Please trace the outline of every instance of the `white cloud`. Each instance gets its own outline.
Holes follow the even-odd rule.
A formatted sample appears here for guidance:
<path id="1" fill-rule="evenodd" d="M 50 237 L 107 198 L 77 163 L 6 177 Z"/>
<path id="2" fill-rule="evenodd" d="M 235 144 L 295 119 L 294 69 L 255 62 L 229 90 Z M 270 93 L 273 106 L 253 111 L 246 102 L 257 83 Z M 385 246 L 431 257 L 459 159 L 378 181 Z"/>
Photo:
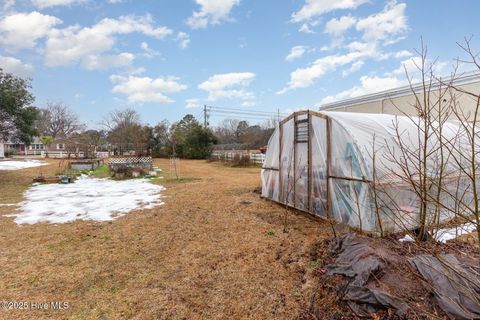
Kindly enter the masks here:
<path id="1" fill-rule="evenodd" d="M 119 67 L 130 66 L 132 63 L 135 57 L 132 53 L 121 53 L 117 55 L 90 55 L 85 57 L 82 62 L 83 67 L 88 70 L 98 70 L 114 68 Z"/>
<path id="2" fill-rule="evenodd" d="M 347 90 L 341 92 L 335 95 L 331 95 L 324 98 L 319 104 L 324 104 L 333 102 L 345 99 L 361 96 L 366 94 L 373 93 L 398 87 L 408 84 L 407 79 L 400 79 L 396 77 L 390 76 L 383 77 L 373 76 L 374 77 L 366 76 L 362 76 L 360 79 L 360 85 Z"/>
<path id="3" fill-rule="evenodd" d="M 137 32 L 160 39 L 164 38 L 172 33 L 172 30 L 165 26 L 155 27 L 153 17 L 149 14 L 142 16 L 138 16 L 132 15 L 122 16 L 117 19 L 105 18 L 91 28 L 93 30 L 99 33 L 108 35 L 117 34 L 127 34 Z"/>
<path id="4" fill-rule="evenodd" d="M 432 67 L 434 73 L 437 74 L 443 75 L 447 71 L 446 68 L 452 64 L 446 61 L 436 61 Z"/>
<path id="5" fill-rule="evenodd" d="M 13 74 L 16 76 L 23 77 L 29 77 L 33 73 L 33 69 L 32 65 L 24 63 L 20 60 L 16 58 L 12 57 L 0 56 L 0 68 L 1 68 L 6 72 Z"/>
<path id="6" fill-rule="evenodd" d="M 338 19 L 334 18 L 328 21 L 325 26 L 324 33 L 328 34 L 332 36 L 332 43 L 328 46 L 323 46 L 321 49 L 322 51 L 329 50 L 336 48 L 342 45 L 344 41 L 344 34 L 347 30 L 351 28 L 356 24 L 357 20 L 356 18 L 349 16 L 343 16 Z"/>
<path id="7" fill-rule="evenodd" d="M 313 85 L 316 80 L 328 73 L 333 72 L 342 67 L 348 68 L 341 73 L 345 76 L 361 68 L 367 59 L 383 60 L 396 55 L 393 53 L 384 52 L 383 47 L 395 42 L 399 37 L 408 30 L 407 21 L 405 14 L 406 4 L 390 0 L 381 12 L 369 16 L 365 18 L 357 18 L 346 16 L 339 19 L 333 19 L 328 22 L 326 26 L 325 32 L 332 35 L 333 39 L 333 43 L 329 46 L 322 47 L 321 51 L 337 47 L 347 50 L 347 53 L 330 55 L 316 60 L 307 67 L 297 69 L 291 72 L 289 81 L 286 87 L 276 93 L 282 94 L 290 90 L 300 88 L 305 88 Z M 343 45 L 343 35 L 345 31 L 353 27 L 360 33 L 359 38 L 346 45 Z M 307 4 L 319 6 L 317 11 L 324 7 L 328 4 L 332 5 L 328 8 L 334 8 L 333 4 L 328 1 L 307 1 Z M 336 4 L 348 5 L 358 4 L 361 2 L 349 1 L 340 1 Z M 404 56 L 409 52 L 401 52 L 398 56 Z"/>
<path id="8" fill-rule="evenodd" d="M 359 6 L 369 1 L 370 0 L 306 0 L 305 3 L 300 10 L 292 14 L 292 22 L 301 22 L 310 20 L 313 18 L 321 15 L 335 10 L 346 9 L 354 9 Z"/>
<path id="9" fill-rule="evenodd" d="M 186 99 L 185 102 L 186 103 L 185 108 L 189 109 L 194 108 L 200 108 L 202 106 L 199 99 L 194 98 L 192 99 Z"/>
<path id="10" fill-rule="evenodd" d="M 410 51 L 406 50 L 401 50 L 403 51 L 396 52 L 394 55 L 395 58 L 402 58 L 411 57 L 413 55 Z"/>
<path id="11" fill-rule="evenodd" d="M 364 61 L 360 60 L 355 62 L 354 62 L 349 69 L 343 71 L 342 73 L 342 77 L 345 77 L 361 69 L 364 64 Z"/>
<path id="12" fill-rule="evenodd" d="M 411 75 L 419 71 L 418 67 L 421 67 L 421 57 L 416 56 L 412 58 L 401 61 L 400 66 L 396 69 L 389 73 L 387 74 L 397 76 L 401 75 L 405 75 L 405 71 L 410 75 Z"/>
<path id="13" fill-rule="evenodd" d="M 354 26 L 357 20 L 356 18 L 349 16 L 343 16 L 339 19 L 333 18 L 326 23 L 324 32 L 331 35 L 335 37 L 338 37 L 344 34 L 345 31 Z"/>
<path id="14" fill-rule="evenodd" d="M 178 78 L 173 76 L 165 77 L 161 77 L 153 79 L 149 77 L 145 77 L 113 75 L 110 78 L 115 85 L 111 92 L 124 94 L 128 97 L 128 101 L 141 103 L 148 102 L 157 102 L 163 104 L 167 104 L 175 101 L 164 94 L 175 93 L 186 89 L 187 86 L 178 82 Z"/>
<path id="15" fill-rule="evenodd" d="M 198 88 L 208 92 L 208 100 L 213 101 L 224 98 L 229 99 L 237 98 L 246 101 L 250 101 L 256 99 L 253 93 L 246 90 L 246 87 L 255 79 L 255 74 L 250 72 L 242 72 L 240 73 L 235 73 L 217 74 L 210 77 L 204 82 L 199 85 Z"/>
<path id="16" fill-rule="evenodd" d="M 419 55 L 411 58 L 401 61 L 399 67 L 391 72 L 385 74 L 391 76 L 406 76 L 405 71 L 410 78 L 415 78 L 419 80 L 413 80 L 414 82 L 419 81 L 422 65 L 422 59 Z M 434 74 L 442 74 L 445 72 L 445 68 L 448 66 L 448 62 L 444 61 L 434 61 L 427 59 L 424 67 L 426 72 L 429 72 L 430 68 L 431 68 Z"/>
<path id="17" fill-rule="evenodd" d="M 73 26 L 61 30 L 57 29 L 52 31 L 46 43 L 46 48 L 45 63 L 49 66 L 61 66 L 71 64 L 81 60 L 90 55 L 96 55 L 111 50 L 115 43 L 115 39 L 111 35 L 100 32 L 94 28 L 81 28 L 78 26 Z"/>
<path id="18" fill-rule="evenodd" d="M 391 71 L 386 73 L 382 76 L 362 76 L 360 79 L 360 85 L 355 86 L 347 90 L 342 91 L 336 94 L 325 97 L 320 104 L 323 104 L 346 99 L 395 88 L 401 87 L 409 84 L 409 81 L 405 75 L 406 70 L 412 83 L 416 83 L 420 81 L 422 62 L 422 58 L 417 56 L 401 61 L 399 67 Z M 449 63 L 445 61 L 433 61 L 428 60 L 424 62 L 427 69 L 432 68 L 434 74 L 441 74 Z"/>
<path id="19" fill-rule="evenodd" d="M 176 39 L 179 42 L 179 46 L 182 50 L 183 49 L 187 48 L 190 42 L 190 38 L 188 34 L 184 32 L 178 32 Z"/>
<path id="20" fill-rule="evenodd" d="M 74 25 L 63 28 L 55 27 L 63 22 L 60 19 L 34 11 L 30 13 L 13 13 L 0 19 L 0 44 L 10 49 L 35 48 L 40 39 L 46 39 L 45 46 L 38 51 L 44 54 L 45 64 L 49 66 L 61 66 L 78 63 L 89 70 L 102 69 L 130 65 L 134 58 L 132 53 L 112 53 L 111 51 L 116 43 L 116 36 L 137 32 L 158 39 L 162 39 L 171 34 L 172 30 L 164 26 L 156 26 L 151 15 L 139 16 L 122 16 L 117 19 L 105 18 L 91 27 L 82 27 L 78 25 Z M 155 54 L 151 50 L 150 55 Z"/>
<path id="21" fill-rule="evenodd" d="M 298 68 L 290 74 L 290 80 L 285 88 L 277 92 L 277 94 L 283 94 L 292 89 L 305 88 L 311 86 L 315 80 L 330 72 L 334 71 L 339 67 L 351 64 L 361 58 L 371 56 L 375 53 L 365 49 L 362 51 L 356 51 L 341 55 L 341 54 L 326 56 L 315 61 L 308 67 L 304 68 Z"/>
<path id="22" fill-rule="evenodd" d="M 116 42 L 115 35 L 132 33 L 137 32 L 160 39 L 162 39 L 173 32 L 168 27 L 155 27 L 152 17 L 148 15 L 145 16 L 123 16 L 117 19 L 105 18 L 98 23 L 91 27 L 85 27 L 73 26 L 63 29 L 55 29 L 50 32 L 46 45 L 46 52 L 45 61 L 48 66 L 59 66 L 71 64 L 80 61 L 85 64 L 84 60 L 91 56 L 98 56 L 112 49 Z"/>
<path id="23" fill-rule="evenodd" d="M 301 57 L 307 52 L 308 48 L 307 46 L 295 46 L 291 48 L 290 52 L 285 59 L 287 61 L 291 61 L 293 60 Z"/>
<path id="24" fill-rule="evenodd" d="M 392 36 L 403 33 L 408 30 L 407 19 L 405 13 L 406 3 L 396 3 L 396 1 L 390 1 L 386 6 L 382 12 L 375 14 L 363 19 L 360 19 L 356 25 L 356 29 L 363 32 L 362 39 L 367 42 L 386 40 L 386 41 L 391 42 L 392 40 Z"/>
<path id="25" fill-rule="evenodd" d="M 0 44 L 1 44 L 14 49 L 29 48 L 35 47 L 37 40 L 47 36 L 54 26 L 63 22 L 60 19 L 34 11 L 30 13 L 17 13 L 6 16 L 0 20 Z"/>
<path id="26" fill-rule="evenodd" d="M 144 51 L 143 56 L 147 58 L 152 58 L 161 54 L 157 51 L 151 48 L 150 47 L 147 42 L 142 42 L 141 45 L 141 47 L 143 50 Z"/>
<path id="27" fill-rule="evenodd" d="M 241 106 L 246 107 L 252 107 L 256 106 L 256 104 L 255 100 L 251 99 L 253 100 L 246 100 L 241 103 Z"/>
<path id="28" fill-rule="evenodd" d="M 86 0 L 31 0 L 34 6 L 35 6 L 42 9 L 57 6 L 64 6 L 78 4 L 86 2 Z"/>
<path id="29" fill-rule="evenodd" d="M 300 32 L 313 34 L 316 32 L 311 28 L 314 27 L 315 27 L 321 23 L 321 20 L 319 19 L 315 19 L 317 20 L 310 20 L 302 24 L 298 31 Z"/>
<path id="30" fill-rule="evenodd" d="M 230 16 L 230 12 L 235 5 L 239 5 L 240 0 L 195 0 L 196 4 L 200 5 L 200 10 L 193 12 L 192 16 L 188 18 L 186 23 L 192 28 L 195 29 L 206 28 L 210 24 L 219 24 L 224 21 L 228 21 L 231 20 Z"/>
<path id="31" fill-rule="evenodd" d="M 108 0 L 109 3 L 114 4 L 122 3 L 125 1 L 123 0 Z"/>
<path id="32" fill-rule="evenodd" d="M 138 75 L 143 73 L 147 70 L 143 67 L 138 67 L 136 68 L 130 68 L 127 73 L 129 74 L 127 75 Z"/>

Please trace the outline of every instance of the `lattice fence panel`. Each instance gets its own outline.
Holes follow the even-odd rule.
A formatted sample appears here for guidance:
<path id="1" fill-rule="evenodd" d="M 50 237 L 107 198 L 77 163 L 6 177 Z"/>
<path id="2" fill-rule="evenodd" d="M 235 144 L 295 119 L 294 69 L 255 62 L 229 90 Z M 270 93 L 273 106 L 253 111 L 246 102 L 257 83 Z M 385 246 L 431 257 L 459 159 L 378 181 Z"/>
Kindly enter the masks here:
<path id="1" fill-rule="evenodd" d="M 111 170 L 115 170 L 119 168 L 139 168 L 144 169 L 151 170 L 152 166 L 152 157 L 142 156 L 140 157 L 120 157 L 110 158 L 109 161 L 109 166 Z"/>

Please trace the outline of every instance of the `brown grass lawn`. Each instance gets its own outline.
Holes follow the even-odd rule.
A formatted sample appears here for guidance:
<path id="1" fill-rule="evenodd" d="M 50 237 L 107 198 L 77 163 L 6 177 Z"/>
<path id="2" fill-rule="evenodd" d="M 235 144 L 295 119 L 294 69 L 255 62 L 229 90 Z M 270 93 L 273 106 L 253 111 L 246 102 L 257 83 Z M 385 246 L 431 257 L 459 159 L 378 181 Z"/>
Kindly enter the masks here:
<path id="1" fill-rule="evenodd" d="M 164 170 L 165 180 L 154 180 L 166 186 L 165 205 L 149 210 L 137 210 L 115 221 L 105 223 L 82 221 L 60 225 L 42 224 L 16 226 L 12 217 L 3 216 L 14 211 L 15 207 L 0 207 L 0 301 L 16 301 L 37 302 L 66 301 L 71 306 L 66 310 L 0 310 L 0 319 L 74 318 L 79 319 L 290 319 L 297 317 L 308 303 L 312 288 L 311 274 L 314 267 L 309 260 L 309 249 L 313 243 L 329 234 L 328 224 L 294 212 L 289 214 L 288 233 L 282 233 L 284 208 L 259 197 L 253 190 L 260 185 L 260 170 L 256 168 L 231 168 L 218 163 L 208 163 L 204 161 L 180 161 L 181 182 L 169 181 L 169 160 L 155 160 L 156 164 Z M 60 171 L 63 163 L 50 159 L 50 166 L 0 173 L 0 203 L 15 203 L 22 200 L 22 192 L 28 188 L 32 178 L 40 173 L 54 173 Z"/>

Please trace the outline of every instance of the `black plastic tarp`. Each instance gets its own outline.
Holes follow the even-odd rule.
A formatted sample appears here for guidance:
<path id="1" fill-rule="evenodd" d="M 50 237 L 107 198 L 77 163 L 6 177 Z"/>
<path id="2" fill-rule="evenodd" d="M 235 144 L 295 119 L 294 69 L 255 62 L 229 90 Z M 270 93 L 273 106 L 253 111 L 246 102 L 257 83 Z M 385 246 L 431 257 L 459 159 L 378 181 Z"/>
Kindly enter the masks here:
<path id="1" fill-rule="evenodd" d="M 436 257 L 431 255 L 418 255 L 409 259 L 412 266 L 415 267 L 425 280 L 431 285 L 437 301 L 439 305 L 451 319 L 480 319 L 480 265 L 471 264 L 466 262 L 461 262 L 452 254 L 444 254 Z"/>
<path id="2" fill-rule="evenodd" d="M 391 309 L 399 316 L 404 316 L 414 309 L 402 299 L 369 284 L 372 278 L 382 278 L 388 271 L 383 261 L 396 261 L 391 257 L 394 253 L 387 250 L 382 250 L 382 254 L 372 247 L 369 240 L 356 236 L 353 232 L 336 238 L 331 244 L 330 248 L 336 256 L 335 263 L 325 266 L 330 274 L 338 274 L 346 277 L 350 280 L 346 285 L 343 298 L 356 315 L 362 317 L 367 317 L 380 310 Z M 440 308 L 452 319 L 480 319 L 480 265 L 477 260 L 466 256 L 461 258 L 453 254 L 445 254 L 435 255 L 422 254 L 410 257 L 406 260 L 413 268 L 410 272 L 417 270 L 420 275 L 428 283 L 427 290 L 432 292 Z M 400 277 L 397 281 L 403 281 Z"/>
<path id="3" fill-rule="evenodd" d="M 349 233 L 335 239 L 331 246 L 331 250 L 338 254 L 334 264 L 326 266 L 326 268 L 330 274 L 340 274 L 352 279 L 347 285 L 345 292 L 344 299 L 355 314 L 362 317 L 368 317 L 372 314 L 382 309 L 393 309 L 398 316 L 402 316 L 408 311 L 409 307 L 403 300 L 379 289 L 372 289 L 365 286 L 372 275 L 382 272 L 383 264 L 373 248 L 368 245 L 365 241 L 361 241 L 355 234 Z"/>

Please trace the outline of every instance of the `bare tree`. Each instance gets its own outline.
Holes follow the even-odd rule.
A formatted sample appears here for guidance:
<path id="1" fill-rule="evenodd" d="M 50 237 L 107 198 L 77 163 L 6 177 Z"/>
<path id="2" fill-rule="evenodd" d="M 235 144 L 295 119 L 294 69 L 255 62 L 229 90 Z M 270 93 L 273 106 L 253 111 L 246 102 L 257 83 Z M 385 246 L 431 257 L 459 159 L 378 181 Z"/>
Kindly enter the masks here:
<path id="1" fill-rule="evenodd" d="M 53 138 L 66 137 L 81 130 L 84 126 L 79 120 L 78 116 L 66 105 L 62 103 L 57 103 L 47 102 L 47 105 L 45 109 L 41 109 L 41 113 L 38 122 L 38 127 L 41 134 L 53 137 Z"/>
<path id="2" fill-rule="evenodd" d="M 414 100 L 412 106 L 415 115 L 404 112 L 401 108 L 397 107 L 406 119 L 406 123 L 414 129 L 407 130 L 398 118 L 391 125 L 394 132 L 394 145 L 385 144 L 386 148 L 386 160 L 393 164 L 393 168 L 389 173 L 392 178 L 398 181 L 398 187 L 406 187 L 413 192 L 413 196 L 417 199 L 417 206 L 418 215 L 416 223 L 418 227 L 416 236 L 419 241 L 426 238 L 427 227 L 435 221 L 439 221 L 441 207 L 440 202 L 443 179 L 446 174 L 446 163 L 444 155 L 443 127 L 448 117 L 448 108 L 444 104 L 444 97 L 448 91 L 443 86 L 437 87 L 433 72 L 435 62 L 427 63 L 427 48 L 422 44 L 422 48 L 417 52 L 420 58 L 420 64 L 415 64 L 420 77 L 420 88 L 414 86 L 412 77 L 405 68 L 405 72 Z M 413 219 L 402 207 L 394 197 L 389 196 L 388 200 L 391 206 L 390 212 L 395 212 L 397 221 L 408 228 L 409 223 L 403 216 Z"/>
<path id="3" fill-rule="evenodd" d="M 114 129 L 122 127 L 128 127 L 136 124 L 140 124 L 140 114 L 135 110 L 131 108 L 127 108 L 123 110 L 116 110 L 110 113 L 102 120 L 101 124 L 110 130 L 114 130 Z"/>
<path id="4" fill-rule="evenodd" d="M 277 118 L 270 118 L 272 119 L 264 120 L 261 124 L 261 126 L 263 130 L 266 130 L 275 129 L 275 128 L 278 124 L 279 123 L 279 119 Z"/>
<path id="5" fill-rule="evenodd" d="M 446 220 L 454 218 L 475 224 L 480 241 L 479 218 L 478 169 L 480 161 L 477 157 L 479 150 L 479 131 L 476 127 L 480 109 L 480 93 L 472 93 L 457 85 L 457 67 L 447 79 L 441 79 L 434 74 L 435 61 L 431 62 L 427 59 L 427 48 L 422 44 L 422 48 L 418 53 L 420 57 L 416 74 L 420 76 L 420 85 L 414 85 L 413 77 L 405 71 L 414 100 L 411 106 L 414 111 L 413 115 L 397 107 L 398 111 L 403 114 L 403 118 L 395 118 L 389 128 L 393 134 L 393 140 L 386 140 L 381 143 L 383 149 L 380 153 L 375 148 L 375 139 L 372 155 L 375 169 L 372 185 L 373 199 L 382 234 L 385 230 L 381 216 L 389 216 L 391 222 L 405 230 L 410 230 L 414 224 L 419 227 L 413 232 L 417 240 L 427 239 L 427 230 L 438 230 L 441 223 Z M 468 42 L 463 48 L 480 71 L 476 60 L 478 55 L 472 52 Z M 466 95 L 475 101 L 473 108 L 467 108 L 459 94 Z M 387 172 L 382 172 L 382 176 L 378 177 L 378 164 L 387 161 Z M 377 159 L 380 154 L 384 157 Z M 391 103 L 396 106 L 391 98 Z"/>
<path id="6" fill-rule="evenodd" d="M 76 136 L 76 140 L 81 143 L 83 149 L 87 158 L 92 158 L 96 157 L 96 152 L 98 148 L 106 142 L 106 133 L 102 130 L 100 131 L 96 130 L 87 130 Z"/>
<path id="7" fill-rule="evenodd" d="M 163 120 L 157 124 L 153 129 L 153 131 L 154 135 L 158 142 L 159 147 L 161 148 L 166 147 L 171 144 L 170 124 L 167 120 Z"/>
<path id="8" fill-rule="evenodd" d="M 219 124 L 214 130 L 215 135 L 217 136 L 220 142 L 220 143 L 225 144 L 237 143 L 238 141 L 237 142 L 236 130 L 240 121 L 236 119 L 223 119 Z"/>
<path id="9" fill-rule="evenodd" d="M 480 196 L 479 192 L 480 158 L 479 154 L 480 150 L 480 131 L 478 127 L 478 122 L 480 119 L 480 91 L 474 92 L 457 85 L 455 81 L 456 72 L 451 75 L 452 80 L 447 82 L 442 79 L 436 78 L 439 82 L 451 89 L 449 99 L 451 102 L 451 112 L 458 121 L 460 127 L 460 131 L 458 137 L 455 141 L 446 141 L 446 148 L 450 151 L 451 157 L 460 170 L 457 182 L 458 187 L 455 193 L 450 192 L 449 195 L 456 197 L 455 208 L 455 214 L 459 216 L 465 221 L 472 223 L 476 226 L 476 230 L 479 243 L 480 243 Z M 474 67 L 475 71 L 480 73 L 480 63 L 479 56 L 480 52 L 474 52 L 471 45 L 471 39 L 464 38 L 464 43 L 458 44 L 467 56 L 467 59 L 458 59 L 456 71 L 460 62 Z M 468 100 L 472 101 L 474 106 L 469 108 L 460 102 Z M 444 191 L 448 193 L 449 189 Z"/>
<path id="10" fill-rule="evenodd" d="M 146 150 L 148 137 L 147 138 L 146 133 L 140 121 L 140 115 L 136 110 L 129 108 L 122 110 L 117 110 L 110 113 L 102 122 L 108 131 L 108 135 L 107 139 L 120 154 L 126 151 L 135 151 L 136 154 L 142 154 L 149 151 Z"/>

